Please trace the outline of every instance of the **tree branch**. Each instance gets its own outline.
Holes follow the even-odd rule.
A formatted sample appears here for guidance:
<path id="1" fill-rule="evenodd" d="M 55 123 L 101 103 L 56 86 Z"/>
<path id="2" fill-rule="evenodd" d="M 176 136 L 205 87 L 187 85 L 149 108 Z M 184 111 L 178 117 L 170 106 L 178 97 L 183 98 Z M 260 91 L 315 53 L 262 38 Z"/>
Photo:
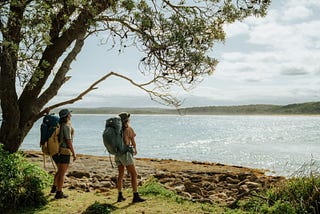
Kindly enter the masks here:
<path id="1" fill-rule="evenodd" d="M 84 95 L 85 95 L 91 91 L 97 89 L 95 86 L 109 77 L 114 73 L 112 72 L 109 73 L 101 78 L 95 82 L 85 90 L 76 97 L 72 99 L 55 104 L 48 107 L 41 111 L 38 115 L 37 120 L 45 114 L 49 112 L 50 112 L 51 109 L 55 109 L 56 108 L 67 104 L 71 104 L 82 99 Z"/>
<path id="2" fill-rule="evenodd" d="M 50 100 L 55 96 L 62 85 L 68 80 L 66 76 L 66 75 L 70 68 L 71 63 L 75 60 L 76 57 L 80 52 L 84 44 L 84 40 L 85 34 L 84 32 L 76 41 L 73 48 L 66 57 L 63 61 L 50 86 L 42 93 L 38 99 L 37 104 L 39 105 L 40 109 Z"/>
<path id="3" fill-rule="evenodd" d="M 150 95 L 151 99 L 157 102 L 158 101 L 153 98 L 157 97 L 167 103 L 176 106 L 174 107 L 178 107 L 180 104 L 179 100 L 173 97 L 169 94 L 165 94 L 157 92 L 156 91 L 147 89 L 145 86 L 149 85 L 155 81 L 150 81 L 146 83 L 141 84 L 137 83 L 131 79 L 126 76 L 111 71 L 107 74 L 95 82 L 91 85 L 85 90 L 76 97 L 69 100 L 58 103 L 50 106 L 46 108 L 39 113 L 36 118 L 38 119 L 42 117 L 43 115 L 48 113 L 51 110 L 68 104 L 72 104 L 82 99 L 85 95 L 94 90 L 98 89 L 96 86 L 103 81 L 111 76 L 116 76 L 120 78 L 124 79 L 131 83 L 133 85 L 141 89 L 146 92 Z"/>
<path id="4" fill-rule="evenodd" d="M 37 72 L 34 72 L 22 93 L 19 100 L 22 106 L 26 103 L 30 101 L 31 99 L 35 100 L 40 93 L 46 82 L 54 66 L 57 62 L 59 58 L 74 41 L 79 38 L 79 36 L 87 31 L 91 23 L 90 21 L 93 20 L 96 15 L 104 11 L 111 6 L 108 1 L 101 0 L 97 0 L 95 6 L 96 4 L 96 10 L 92 11 L 88 10 L 83 10 L 64 32 L 62 32 L 61 36 L 56 38 L 52 38 L 50 42 L 53 44 L 47 46 L 43 52 L 41 60 L 39 61 L 38 68 Z M 61 29 L 57 27 L 56 30 Z"/>

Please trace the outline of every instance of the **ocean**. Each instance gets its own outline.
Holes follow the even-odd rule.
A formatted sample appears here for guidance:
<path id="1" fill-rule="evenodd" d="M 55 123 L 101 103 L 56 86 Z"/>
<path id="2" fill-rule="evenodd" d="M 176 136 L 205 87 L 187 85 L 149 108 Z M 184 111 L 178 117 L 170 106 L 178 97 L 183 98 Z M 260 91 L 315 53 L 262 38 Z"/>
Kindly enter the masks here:
<path id="1" fill-rule="evenodd" d="M 272 175 L 293 176 L 303 173 L 307 174 L 315 171 L 319 172 L 320 160 L 320 116 L 238 116 L 194 115 L 190 116 L 168 115 L 131 115 L 131 125 L 137 134 L 136 139 L 138 153 L 136 157 L 142 157 L 190 161 L 211 162 L 269 170 L 268 174 Z M 75 130 L 74 146 L 77 153 L 104 156 L 108 156 L 102 141 L 102 136 L 106 119 L 115 115 L 73 114 L 72 123 Z M 37 122 L 29 133 L 21 147 L 22 150 L 39 150 L 40 128 L 41 120 Z"/>

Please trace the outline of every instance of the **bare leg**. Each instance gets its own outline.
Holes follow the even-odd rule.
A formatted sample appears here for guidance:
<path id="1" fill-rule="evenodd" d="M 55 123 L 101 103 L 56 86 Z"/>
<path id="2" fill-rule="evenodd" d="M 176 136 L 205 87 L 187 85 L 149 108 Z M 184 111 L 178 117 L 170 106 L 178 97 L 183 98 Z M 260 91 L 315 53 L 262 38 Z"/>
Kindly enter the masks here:
<path id="1" fill-rule="evenodd" d="M 117 186 L 118 192 L 121 192 L 123 187 L 123 181 L 124 173 L 125 169 L 123 165 L 119 166 L 118 167 L 118 175 Z"/>
<path id="2" fill-rule="evenodd" d="M 58 171 L 57 171 L 54 176 L 54 186 L 56 186 L 57 188 L 58 182 Z"/>
<path id="3" fill-rule="evenodd" d="M 118 166 L 118 177 L 117 184 L 118 194 L 118 198 L 117 202 L 120 202 L 125 200 L 125 199 L 122 194 L 123 183 L 123 179 L 125 171 L 125 167 L 122 165 L 120 166 Z"/>
<path id="4" fill-rule="evenodd" d="M 137 180 L 137 172 L 135 166 L 136 165 L 128 165 L 130 166 L 126 166 L 126 167 L 129 172 L 131 176 L 131 183 L 133 191 L 133 192 L 137 192 L 137 185 L 138 187 Z"/>
<path id="5" fill-rule="evenodd" d="M 58 168 L 57 183 L 57 189 L 58 191 L 62 191 L 64 181 L 66 172 L 68 168 L 69 164 L 65 163 L 61 163 L 61 165 L 60 163 Z"/>
<path id="6" fill-rule="evenodd" d="M 132 203 L 142 202 L 146 200 L 142 198 L 139 195 L 138 191 L 138 187 L 137 176 L 138 178 L 137 172 L 135 166 L 136 165 L 129 165 L 128 167 L 127 165 L 127 170 L 128 170 L 131 176 L 131 181 L 133 192 L 133 198 Z"/>
<path id="7" fill-rule="evenodd" d="M 64 194 L 63 194 L 62 190 L 65 177 L 66 172 L 68 168 L 69 164 L 65 163 L 60 163 L 58 166 L 58 171 L 56 177 L 57 175 L 57 191 L 55 197 L 56 199 L 67 198 L 68 196 Z"/>
<path id="8" fill-rule="evenodd" d="M 54 176 L 54 180 L 53 185 L 51 189 L 51 193 L 55 193 L 57 191 L 58 179 L 58 171 L 57 171 Z"/>

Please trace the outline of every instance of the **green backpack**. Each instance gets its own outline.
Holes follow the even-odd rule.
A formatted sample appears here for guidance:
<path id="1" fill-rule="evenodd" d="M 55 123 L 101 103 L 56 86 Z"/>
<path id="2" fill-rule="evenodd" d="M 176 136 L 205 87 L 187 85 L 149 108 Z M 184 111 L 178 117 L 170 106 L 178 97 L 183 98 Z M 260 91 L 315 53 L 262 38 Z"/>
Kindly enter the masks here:
<path id="1" fill-rule="evenodd" d="M 129 151 L 128 146 L 123 142 L 122 125 L 121 118 L 119 117 L 114 117 L 106 120 L 105 131 L 104 129 L 103 136 L 103 141 L 106 148 L 109 153 L 113 155 L 122 154 L 127 153 L 125 152 Z"/>

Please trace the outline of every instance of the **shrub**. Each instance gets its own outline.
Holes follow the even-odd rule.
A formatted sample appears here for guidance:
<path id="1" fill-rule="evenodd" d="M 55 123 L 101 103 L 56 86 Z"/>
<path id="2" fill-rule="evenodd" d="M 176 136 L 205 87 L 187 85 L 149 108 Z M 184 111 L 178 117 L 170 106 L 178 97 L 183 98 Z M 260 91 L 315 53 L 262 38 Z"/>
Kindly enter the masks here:
<path id="1" fill-rule="evenodd" d="M 11 154 L 4 150 L 2 144 L 0 144 L 0 179 L 1 177 L 0 186 L 0 212 L 8 209 L 12 210 L 24 207 L 34 207 L 38 206 L 43 205 L 47 202 L 42 190 L 48 186 L 52 182 L 52 178 L 49 174 L 39 167 L 31 163 L 24 157 L 22 153 L 15 153 Z"/>
<path id="2" fill-rule="evenodd" d="M 153 177 L 151 177 L 146 181 L 144 182 L 143 186 L 139 188 L 139 192 L 144 195 L 151 195 L 163 197 L 169 199 L 173 199 L 173 201 L 174 201 L 181 204 L 184 203 L 185 199 L 180 196 L 174 191 L 167 189 L 160 183 L 159 183 L 157 179 Z"/>
<path id="3" fill-rule="evenodd" d="M 165 188 L 158 182 L 157 181 L 154 177 L 150 177 L 139 190 L 140 193 L 145 195 L 149 194 L 159 196 L 163 196 L 169 198 L 177 197 L 177 195 L 176 193 L 169 190 Z"/>
<path id="4" fill-rule="evenodd" d="M 261 195 L 256 198 L 251 198 L 244 206 L 245 209 L 253 211 L 257 211 L 263 213 L 288 213 L 292 214 L 297 213 L 320 213 L 320 176 L 316 176 L 310 175 L 310 177 L 306 177 L 292 178 L 283 183 L 277 187 L 270 189 Z"/>

